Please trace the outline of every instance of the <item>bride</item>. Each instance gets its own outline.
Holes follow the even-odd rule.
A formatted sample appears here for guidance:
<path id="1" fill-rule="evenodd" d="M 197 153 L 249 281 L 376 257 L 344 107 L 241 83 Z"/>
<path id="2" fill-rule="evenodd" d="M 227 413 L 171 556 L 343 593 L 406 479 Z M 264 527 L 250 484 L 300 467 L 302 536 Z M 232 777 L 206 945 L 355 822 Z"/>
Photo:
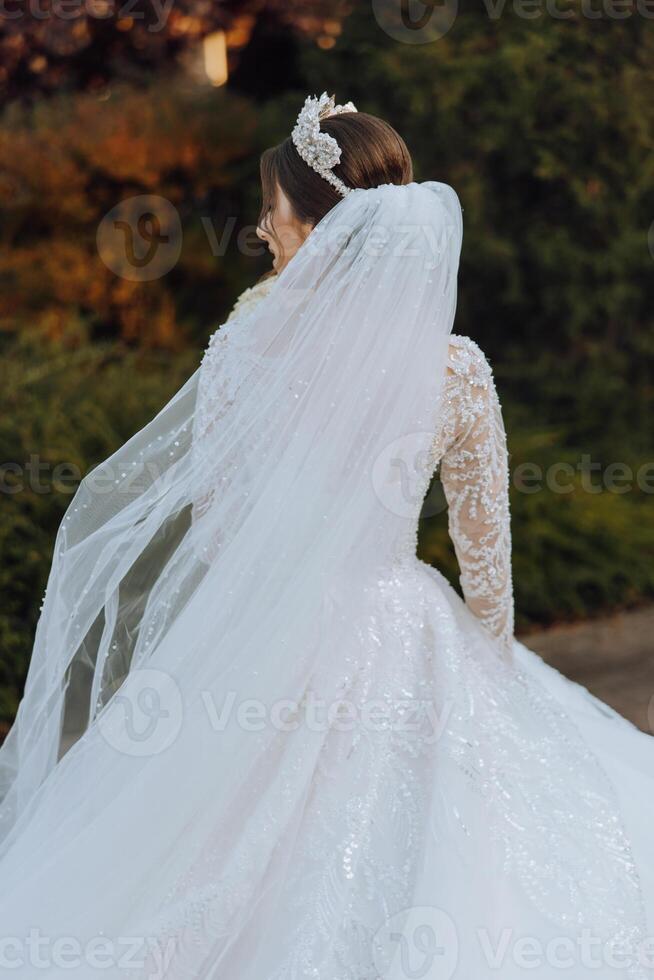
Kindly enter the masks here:
<path id="1" fill-rule="evenodd" d="M 262 157 L 264 207 L 258 232 L 272 249 L 276 274 L 246 292 L 210 343 L 200 369 L 149 425 L 83 481 L 59 530 L 24 697 L 14 726 L 0 753 L 0 963 L 15 976 L 261 980 L 468 980 L 560 977 L 645 980 L 654 961 L 654 746 L 647 736 L 513 639 L 507 453 L 500 409 L 489 365 L 473 340 L 451 335 L 462 230 L 460 203 L 450 186 L 414 182 L 408 149 L 389 124 L 323 96 L 306 100 L 291 137 Z M 439 463 L 466 602 L 415 555 L 417 519 L 433 472 Z"/>

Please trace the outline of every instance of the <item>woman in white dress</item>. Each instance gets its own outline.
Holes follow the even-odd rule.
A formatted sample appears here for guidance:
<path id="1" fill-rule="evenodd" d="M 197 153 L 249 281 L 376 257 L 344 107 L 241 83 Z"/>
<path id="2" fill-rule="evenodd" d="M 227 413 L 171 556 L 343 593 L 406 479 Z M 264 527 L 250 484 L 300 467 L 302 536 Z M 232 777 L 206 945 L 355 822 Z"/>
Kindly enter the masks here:
<path id="1" fill-rule="evenodd" d="M 59 532 L 23 703 L 0 757 L 0 963 L 18 977 L 151 977 L 247 980 L 369 980 L 591 977 L 639 980 L 652 976 L 654 908 L 654 745 L 648 737 L 513 639 L 507 456 L 501 413 L 489 366 L 474 341 L 452 335 L 461 229 L 459 200 L 446 184 L 413 182 L 409 152 L 389 125 L 323 96 L 306 101 L 290 140 L 263 156 L 264 206 L 259 232 L 274 252 L 276 274 L 247 292 L 210 343 L 201 368 L 153 422 L 83 481 Z M 431 476 L 439 462 L 466 602 L 415 555 L 417 520 Z"/>

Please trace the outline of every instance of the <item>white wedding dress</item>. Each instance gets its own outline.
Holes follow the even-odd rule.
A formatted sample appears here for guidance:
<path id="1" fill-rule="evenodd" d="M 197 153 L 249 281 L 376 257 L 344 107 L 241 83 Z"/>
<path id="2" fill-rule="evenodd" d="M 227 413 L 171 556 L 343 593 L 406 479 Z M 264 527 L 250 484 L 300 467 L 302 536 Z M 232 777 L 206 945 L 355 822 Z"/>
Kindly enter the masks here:
<path id="1" fill-rule="evenodd" d="M 237 565 L 226 580 L 204 578 L 172 625 L 147 627 L 151 654 L 108 692 L 93 684 L 101 709 L 72 748 L 39 779 L 39 788 L 21 806 L 15 793 L 0 861 L 0 953 L 18 978 L 121 977 L 215 980 L 470 980 L 560 977 L 636 980 L 652 977 L 654 913 L 654 742 L 581 687 L 563 677 L 513 638 L 507 453 L 501 412 L 489 365 L 473 340 L 445 334 L 442 387 L 432 429 L 399 429 L 374 449 L 366 500 L 378 502 L 370 537 L 379 543 L 377 559 L 356 562 L 368 538 L 332 517 L 310 551 L 285 551 L 288 531 L 265 519 L 253 527 L 265 558 L 255 568 Z M 238 393 L 221 388 L 221 346 L 267 324 L 265 314 L 284 284 L 269 280 L 246 292 L 204 356 L 192 452 L 210 445 L 221 404 L 237 405 Z M 439 464 L 465 600 L 415 555 L 418 517 L 433 471 Z M 217 480 L 204 451 L 199 453 L 204 480 L 196 488 L 190 537 L 209 570 L 231 555 L 225 520 L 206 526 Z M 248 617 L 214 622 L 214 604 L 220 587 L 237 602 L 241 577 L 255 591 L 261 578 L 271 608 L 255 605 Z M 294 450 L 302 465 L 282 487 L 285 500 L 310 461 L 317 468 L 338 435 L 336 428 Z M 356 368 L 368 398 L 380 373 L 387 381 L 399 352 L 380 349 L 381 368 L 369 350 Z M 252 507 L 254 458 L 233 471 L 244 481 L 238 497 Z M 216 668 L 220 651 L 237 636 L 240 666 Z M 296 372 L 285 397 L 301 401 L 313 381 Z M 319 603 L 311 604 L 312 558 L 320 552 Z M 342 543 L 349 559 L 334 576 L 323 571 Z M 304 487 L 293 504 L 288 526 L 303 526 Z M 125 717 L 145 732 L 141 741 L 124 738 Z M 267 474 L 267 508 L 276 498 L 276 470 Z M 300 646 L 292 623 L 307 612 Z M 37 957 L 26 938 L 36 930 L 42 941 Z M 243 638 L 255 634 L 258 646 L 250 659 Z M 262 366 L 241 349 L 234 363 Z M 340 406 L 333 375 L 324 391 Z M 144 691 L 167 711 L 151 712 Z M 163 717 L 148 751 L 140 750 Z M 349 451 L 341 477 L 353 472 Z M 335 348 L 321 354 L 320 372 Z M 446 194 L 446 214 L 458 220 Z M 164 497 L 176 496 L 172 479 Z"/>

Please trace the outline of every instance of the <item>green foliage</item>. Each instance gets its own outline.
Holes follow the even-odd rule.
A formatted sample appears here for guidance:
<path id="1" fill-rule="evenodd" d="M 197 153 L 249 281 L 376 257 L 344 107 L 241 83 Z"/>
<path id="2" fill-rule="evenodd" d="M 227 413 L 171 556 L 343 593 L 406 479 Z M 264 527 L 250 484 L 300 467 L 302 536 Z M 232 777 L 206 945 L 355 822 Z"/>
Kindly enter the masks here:
<path id="1" fill-rule="evenodd" d="M 545 425 L 568 423 L 576 416 L 584 439 L 633 439 L 644 452 L 644 415 L 652 400 L 654 259 L 648 247 L 648 231 L 654 219 L 654 38 L 650 22 L 635 11 L 627 19 L 589 18 L 576 3 L 565 4 L 571 19 L 556 19 L 545 12 L 533 19 L 519 16 L 510 3 L 495 6 L 502 13 L 493 20 L 484 5 L 463 0 L 451 31 L 430 45 L 398 43 L 378 28 L 371 8 L 357 5 L 329 59 L 307 48 L 304 60 L 309 89 L 333 91 L 364 109 L 389 119 L 405 137 L 414 158 L 417 179 L 445 180 L 457 189 L 464 211 L 464 242 L 457 330 L 476 338 L 495 363 L 511 370 L 509 395 L 537 412 Z"/>
<path id="2" fill-rule="evenodd" d="M 0 414 L 0 550 L 3 560 L 0 566 L 0 593 L 3 599 L 0 620 L 0 726 L 12 718 L 22 686 L 38 611 L 38 597 L 44 593 L 56 530 L 80 478 L 94 465 L 106 458 L 151 419 L 193 371 L 199 360 L 197 351 L 178 355 L 131 351 L 118 344 L 91 345 L 79 334 L 66 337 L 64 342 L 48 342 L 36 332 L 25 332 L 5 351 L 0 366 L 0 388 L 3 393 L 3 410 Z"/>

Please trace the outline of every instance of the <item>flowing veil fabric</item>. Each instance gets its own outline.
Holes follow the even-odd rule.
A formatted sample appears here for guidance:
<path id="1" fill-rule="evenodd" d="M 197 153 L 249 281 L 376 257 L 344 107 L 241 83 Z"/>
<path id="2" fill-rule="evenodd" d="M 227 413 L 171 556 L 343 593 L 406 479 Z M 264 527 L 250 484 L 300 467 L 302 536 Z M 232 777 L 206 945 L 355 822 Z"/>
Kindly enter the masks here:
<path id="1" fill-rule="evenodd" d="M 170 978 L 373 977 L 369 961 L 378 922 L 420 899 L 448 902 L 447 879 L 464 914 L 470 857 L 447 845 L 454 811 L 458 833 L 499 855 L 532 913 L 521 913 L 527 927 L 594 928 L 602 939 L 634 945 L 642 934 L 643 897 L 609 784 L 564 712 L 500 655 L 487 634 L 453 603 L 443 580 L 415 569 L 416 514 L 388 507 L 387 487 L 397 480 L 397 445 L 422 446 L 424 460 L 416 479 L 417 508 L 430 476 L 429 439 L 436 429 L 454 311 L 462 225 L 457 195 L 444 184 L 426 183 L 353 191 L 320 222 L 255 311 L 222 327 L 212 339 L 201 368 L 154 421 L 84 480 L 60 529 L 25 693 L 15 725 L 0 753 L 2 920 L 17 937 L 33 928 L 90 943 L 99 936 L 160 950 L 161 940 L 175 939 Z M 361 705 L 376 694 L 399 699 L 418 689 L 448 719 L 437 744 L 419 728 L 407 742 L 383 726 L 368 738 L 335 723 L 305 724 L 313 699 L 336 706 L 346 690 Z M 102 976 L 134 976 L 134 969 L 116 967 Z M 49 977 L 71 975 L 62 967 L 51 966 Z M 19 975 L 42 976 L 36 966 Z"/>
<path id="2" fill-rule="evenodd" d="M 62 731 L 83 732 L 133 668 L 146 665 L 163 644 L 177 647 L 177 657 L 192 657 L 179 633 L 182 611 L 205 596 L 206 650 L 195 649 L 189 670 L 246 673 L 256 662 L 261 694 L 288 664 L 281 632 L 301 629 L 308 662 L 291 666 L 300 673 L 315 661 L 315 600 L 325 585 L 348 566 L 384 560 L 383 549 L 395 545 L 392 534 L 383 542 L 375 533 L 381 506 L 371 482 L 369 465 L 398 434 L 430 428 L 436 415 L 447 341 L 454 315 L 461 220 L 455 194 L 443 184 L 423 184 L 354 192 L 322 221 L 247 323 L 216 333 L 204 365 L 154 421 L 84 480 L 61 525 L 35 643 L 25 695 L 15 725 L 0 753 L 1 828 L 5 837 L 58 760 Z M 262 637 L 268 654 L 260 657 Z"/>

